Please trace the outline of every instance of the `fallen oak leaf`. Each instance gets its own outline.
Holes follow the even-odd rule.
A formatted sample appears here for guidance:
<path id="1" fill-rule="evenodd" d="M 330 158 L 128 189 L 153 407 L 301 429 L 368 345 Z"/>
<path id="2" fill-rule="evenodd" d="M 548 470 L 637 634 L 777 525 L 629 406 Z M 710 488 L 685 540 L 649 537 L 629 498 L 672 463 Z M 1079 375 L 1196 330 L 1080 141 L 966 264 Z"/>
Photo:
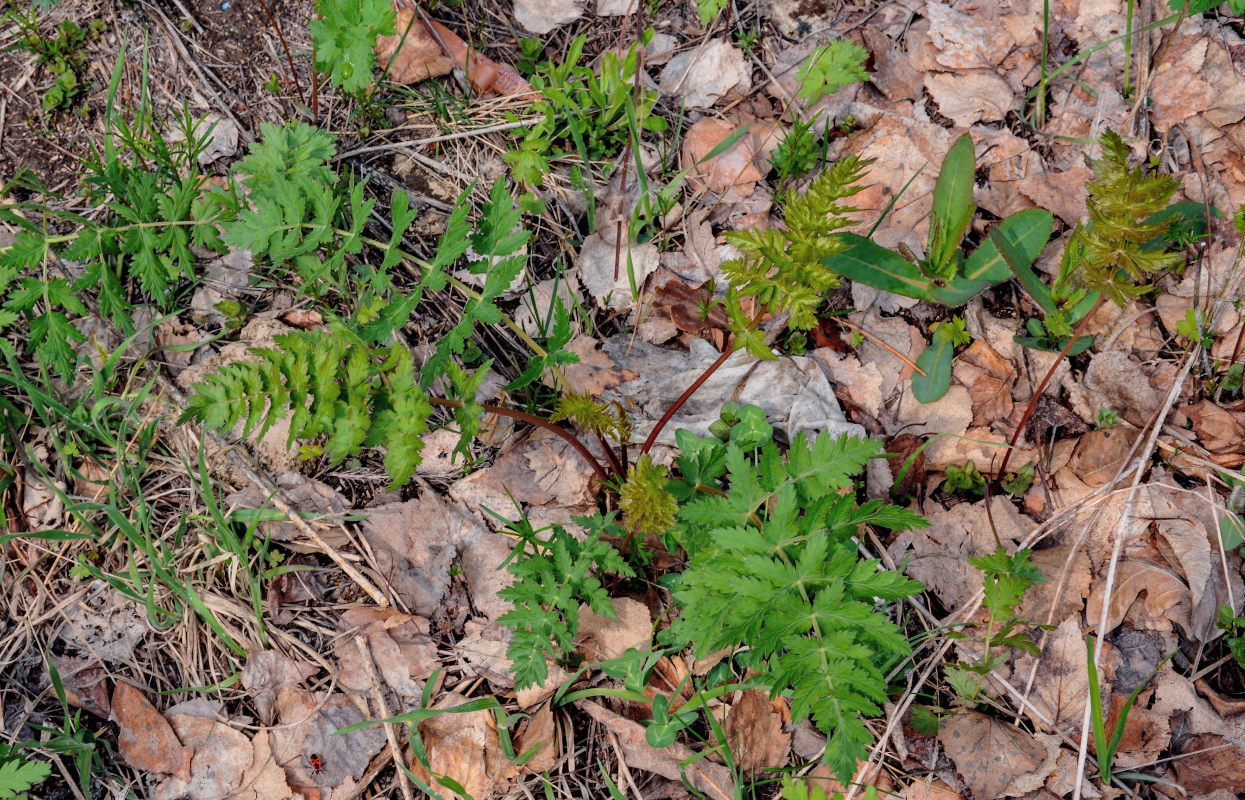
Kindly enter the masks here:
<path id="1" fill-rule="evenodd" d="M 731 800 L 734 796 L 734 785 L 731 773 L 725 766 L 700 758 L 683 766 L 697 754 L 677 742 L 660 749 L 651 747 L 646 740 L 644 727 L 638 723 L 615 714 L 592 700 L 577 700 L 576 705 L 615 735 L 628 766 L 657 774 L 674 781 L 685 781 L 714 800 Z"/>
<path id="2" fill-rule="evenodd" d="M 125 682 L 117 682 L 112 695 L 112 718 L 119 725 L 118 752 L 130 767 L 148 772 L 173 775 L 189 781 L 193 751 L 183 746 L 169 723 L 147 699 L 141 690 Z"/>

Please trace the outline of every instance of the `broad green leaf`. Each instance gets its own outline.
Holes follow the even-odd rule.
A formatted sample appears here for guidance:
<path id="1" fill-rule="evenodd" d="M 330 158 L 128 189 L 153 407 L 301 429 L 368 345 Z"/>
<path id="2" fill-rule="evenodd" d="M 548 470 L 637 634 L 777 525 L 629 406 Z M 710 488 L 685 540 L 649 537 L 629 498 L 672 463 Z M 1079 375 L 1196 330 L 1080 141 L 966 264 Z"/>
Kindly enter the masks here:
<path id="1" fill-rule="evenodd" d="M 929 403 L 940 399 L 948 390 L 951 377 L 954 345 L 943 337 L 935 336 L 933 342 L 925 348 L 916 363 L 927 375 L 914 374 L 912 380 L 913 395 L 922 403 Z"/>
<path id="2" fill-rule="evenodd" d="M 931 216 L 938 220 L 942 231 L 940 253 L 930 252 L 926 255 L 931 261 L 946 263 L 952 252 L 958 249 L 962 238 L 975 207 L 972 201 L 975 176 L 975 162 L 972 139 L 968 134 L 964 134 L 952 145 L 945 158 L 934 190 Z M 936 228 L 931 223 L 931 232 Z"/>
<path id="3" fill-rule="evenodd" d="M 997 227 L 1013 245 L 1020 258 L 1030 264 L 1038 257 L 1050 238 L 1053 226 L 1053 215 L 1044 209 L 1027 209 L 1011 215 L 1000 222 Z M 992 240 L 988 239 L 975 250 L 966 263 L 963 277 L 972 280 L 984 280 L 994 285 L 1008 279 L 1011 274 L 1006 263 Z"/>
<path id="4" fill-rule="evenodd" d="M 821 262 L 829 269 L 854 281 L 905 296 L 920 299 L 933 299 L 932 284 L 929 278 L 922 274 L 917 266 L 902 258 L 899 254 L 875 244 L 872 240 L 853 234 L 841 234 L 840 239 L 848 246 L 845 251 L 825 259 Z"/>
<path id="5" fill-rule="evenodd" d="M 996 226 L 989 231 L 989 237 L 1013 273 L 1017 277 L 1028 294 L 1049 314 L 1059 314 L 1058 307 L 1051 295 L 1049 287 L 1032 271 L 1029 263 L 1014 245 L 1013 241 Z"/>

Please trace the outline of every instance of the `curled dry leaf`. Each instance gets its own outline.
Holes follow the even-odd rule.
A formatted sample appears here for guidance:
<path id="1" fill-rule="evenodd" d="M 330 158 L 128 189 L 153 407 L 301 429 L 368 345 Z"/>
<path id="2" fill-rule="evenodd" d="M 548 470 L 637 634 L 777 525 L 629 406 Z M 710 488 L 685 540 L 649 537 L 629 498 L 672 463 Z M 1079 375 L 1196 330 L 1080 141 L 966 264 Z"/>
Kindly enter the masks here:
<path id="1" fill-rule="evenodd" d="M 967 562 L 969 557 L 985 556 L 997 548 L 983 501 L 976 503 L 961 503 L 948 510 L 936 510 L 928 514 L 929 527 L 903 532 L 891 543 L 888 551 L 895 564 L 907 563 L 906 573 L 935 593 L 946 608 L 958 609 L 981 589 L 981 572 Z M 1019 514 L 1011 503 L 1004 498 L 995 496 L 992 500 L 991 510 L 995 526 L 1004 545 L 1011 549 L 1033 529 L 1033 522 Z"/>
<path id="2" fill-rule="evenodd" d="M 490 532 L 480 519 L 459 503 L 442 499 L 436 492 L 426 491 L 419 498 L 399 503 L 390 503 L 370 510 L 368 518 L 362 525 L 361 532 L 373 551 L 378 568 L 399 595 L 418 615 L 432 617 L 443 610 L 442 601 L 450 587 L 450 570 L 456 558 L 477 542 L 497 535 Z"/>
<path id="3" fill-rule="evenodd" d="M 168 717 L 179 738 L 193 754 L 189 778 L 169 777 L 153 793 L 154 800 L 173 800 L 178 797 L 193 800 L 283 800 L 294 796 L 286 780 L 285 772 L 275 760 L 269 744 L 268 732 L 262 730 L 253 741 L 241 732 L 212 718 L 220 714 L 220 707 L 191 701 L 169 709 Z"/>
<path id="4" fill-rule="evenodd" d="M 551 703 L 544 703 L 533 714 L 520 725 L 515 740 L 515 752 L 521 756 L 529 752 L 533 747 L 538 748 L 534 755 L 523 766 L 524 770 L 533 774 L 545 772 L 553 768 L 558 759 L 557 736 L 554 712 Z"/>
<path id="5" fill-rule="evenodd" d="M 112 718 L 119 726 L 118 751 L 128 765 L 144 772 L 175 775 L 188 780 L 193 752 L 182 745 L 170 724 L 147 699 L 141 690 L 124 681 L 118 681 L 112 695 Z"/>
<path id="6" fill-rule="evenodd" d="M 561 519 L 568 522 L 571 515 L 590 514 L 595 508 L 596 479 L 591 467 L 564 439 L 545 430 L 539 430 L 521 439 L 512 438 L 490 467 L 479 469 L 453 484 L 449 490 L 450 497 L 459 502 L 461 508 L 486 508 L 507 519 L 517 520 L 521 512 L 516 503 L 526 507 L 534 525 L 541 517 L 538 509 L 562 511 Z"/>
<path id="7" fill-rule="evenodd" d="M 620 657 L 632 648 L 642 651 L 648 650 L 652 631 L 652 620 L 647 606 L 633 598 L 611 598 L 615 614 L 613 618 L 596 614 L 587 604 L 580 606 L 579 651 L 590 661 L 601 661 Z"/>
<path id="8" fill-rule="evenodd" d="M 1078 614 L 1064 620 L 1057 629 L 1047 634 L 1037 661 L 1035 677 L 1030 695 L 1031 705 L 1026 705 L 1025 710 L 1037 729 L 1046 732 L 1078 736 L 1088 695 L 1087 649 Z M 1107 643 L 1104 647 L 1099 672 L 1101 697 L 1110 698 L 1116 662 L 1118 658 L 1114 647 Z M 1016 673 L 1028 676 L 1032 670 L 1033 657 L 1022 654 L 1016 660 Z"/>
<path id="9" fill-rule="evenodd" d="M 418 704 L 423 688 L 420 682 L 440 666 L 435 644 L 429 636 L 429 623 L 425 618 L 406 615 L 391 608 L 367 607 L 353 607 L 342 614 L 341 626 L 356 635 L 346 635 L 337 640 L 335 650 L 339 666 L 339 685 L 343 690 L 357 694 L 366 702 L 374 692 L 372 673 L 364 659 L 371 659 L 374 672 L 385 685 L 396 694 L 404 707 L 410 707 Z M 360 648 L 355 637 L 358 633 L 363 635 L 367 644 L 366 652 Z"/>
<path id="10" fill-rule="evenodd" d="M 743 126 L 712 117 L 706 117 L 696 122 L 687 130 L 682 146 L 683 168 L 690 168 L 689 185 L 694 189 L 703 186 L 715 194 L 721 194 L 732 188 L 742 197 L 751 195 L 757 181 L 766 177 L 756 163 L 759 151 L 756 140 L 750 135 L 742 135 L 726 150 L 709 159 L 710 152 Z"/>
<path id="11" fill-rule="evenodd" d="M 271 731 L 274 756 L 285 772 L 289 783 L 297 790 L 318 789 L 325 800 L 335 800 L 356 797 L 360 789 L 359 783 L 373 758 L 384 748 L 386 740 L 382 725 L 373 725 L 345 734 L 336 734 L 339 729 L 366 720 L 362 711 L 343 694 L 335 693 L 326 697 L 324 693 L 282 692 L 278 695 L 277 712 L 278 725 Z M 312 753 L 321 757 L 321 769 L 317 773 L 307 759 Z"/>
<path id="12" fill-rule="evenodd" d="M 751 68 L 742 52 L 722 39 L 714 39 L 694 48 L 681 52 L 672 57 L 661 73 L 659 82 L 662 93 L 681 96 L 689 108 L 711 108 L 721 96 L 732 90 L 738 95 L 746 95 L 751 85 Z"/>
<path id="13" fill-rule="evenodd" d="M 728 745 L 739 769 L 747 775 L 755 775 L 763 769 L 781 767 L 787 764 L 791 748 L 791 734 L 783 732 L 784 722 L 791 717 L 782 697 L 772 702 L 765 691 L 755 689 L 744 692 L 741 698 L 731 706 L 727 714 L 725 730 Z"/>
<path id="14" fill-rule="evenodd" d="M 297 662 L 279 651 L 269 650 L 253 654 L 248 658 L 241 675 L 241 683 L 251 696 L 263 724 L 270 725 L 274 719 L 279 693 L 287 691 L 298 691 L 301 683 L 316 674 L 318 666 L 305 662 Z"/>
<path id="15" fill-rule="evenodd" d="M 514 687 L 512 663 L 506 656 L 512 633 L 488 618 L 476 618 L 465 622 L 464 635 L 453 648 L 473 674 L 486 678 L 495 689 Z M 526 687 L 516 692 L 515 697 L 521 709 L 528 710 L 551 697 L 558 688 L 571 679 L 572 675 L 557 665 L 546 661 L 549 676 L 543 684 Z"/>
<path id="16" fill-rule="evenodd" d="M 963 795 L 954 791 L 944 782 L 935 778 L 930 778 L 924 781 L 915 782 L 902 789 L 899 796 L 906 800 L 964 800 Z"/>
<path id="17" fill-rule="evenodd" d="M 674 781 L 687 780 L 697 789 L 714 800 L 731 800 L 734 796 L 734 781 L 729 769 L 706 758 L 698 759 L 686 766 L 682 765 L 695 755 L 691 750 L 677 742 L 665 748 L 652 748 L 646 741 L 644 728 L 638 723 L 615 714 L 592 700 L 579 700 L 575 703 L 593 719 L 604 726 L 616 737 L 624 760 L 628 767 L 654 773 Z"/>
<path id="18" fill-rule="evenodd" d="M 433 787 L 447 786 L 438 777 L 450 778 L 465 790 L 466 795 L 479 800 L 485 800 L 505 793 L 517 769 L 505 756 L 501 746 L 495 714 L 490 709 L 465 713 L 445 713 L 420 721 L 419 730 L 428 758 L 428 769 L 417 759 L 412 760 L 410 766 L 415 775 Z M 448 709 L 467 703 L 468 699 L 462 695 L 451 693 L 443 696 L 434 707 L 440 709 Z M 450 790 L 449 796 L 461 796 Z"/>
<path id="19" fill-rule="evenodd" d="M 1045 744 L 1020 728 L 978 712 L 966 711 L 955 715 L 942 723 L 938 736 L 975 798 L 998 798 L 1020 796 L 1041 787 L 1054 768 L 1060 750 L 1057 738 Z"/>
<path id="20" fill-rule="evenodd" d="M 395 35 L 378 37 L 375 49 L 380 66 L 388 68 L 388 79 L 400 83 L 416 83 L 431 77 L 447 74 L 455 67 L 464 70 L 475 92 L 503 95 L 533 95 L 533 88 L 512 68 L 495 62 L 469 46 L 462 38 L 440 23 L 428 17 L 426 25 L 414 5 L 395 0 Z"/>
<path id="21" fill-rule="evenodd" d="M 1180 749 L 1181 756 L 1174 761 L 1178 785 L 1191 795 L 1204 795 L 1218 790 L 1239 791 L 1245 784 L 1245 748 L 1228 738 L 1218 734 L 1203 734 L 1189 738 Z"/>
<path id="22" fill-rule="evenodd" d="M 395 0 L 394 5 L 396 15 L 395 34 L 377 37 L 375 48 L 378 65 L 387 71 L 387 79 L 397 83 L 412 84 L 434 77 L 450 74 L 455 62 L 443 50 L 427 26 L 422 23 L 414 6 Z"/>
<path id="23" fill-rule="evenodd" d="M 276 476 L 275 481 L 281 492 L 281 499 L 304 516 L 304 522 L 319 534 L 331 547 L 342 547 L 351 542 L 339 522 L 348 512 L 350 504 L 344 496 L 324 483 L 295 472 L 286 472 Z M 285 519 L 259 522 L 259 531 L 274 540 L 290 543 L 297 549 L 311 549 L 297 543 L 305 540 L 305 535 L 297 524 Z M 254 509 L 272 509 L 267 491 L 253 485 L 247 487 L 226 497 L 225 503 L 233 508 Z"/>
<path id="24" fill-rule="evenodd" d="M 110 717 L 110 700 L 107 690 L 108 673 L 96 658 L 80 658 L 52 652 L 49 656 L 61 678 L 66 694 L 66 700 L 71 707 L 81 708 L 103 718 Z"/>

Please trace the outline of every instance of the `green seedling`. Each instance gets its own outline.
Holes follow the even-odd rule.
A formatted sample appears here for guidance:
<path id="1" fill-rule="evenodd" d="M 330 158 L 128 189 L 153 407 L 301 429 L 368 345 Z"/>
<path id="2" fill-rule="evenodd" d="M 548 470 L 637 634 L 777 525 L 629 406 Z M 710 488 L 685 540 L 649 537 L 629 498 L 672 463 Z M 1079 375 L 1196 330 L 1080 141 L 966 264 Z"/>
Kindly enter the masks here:
<path id="1" fill-rule="evenodd" d="M 1245 616 L 1239 616 L 1234 613 L 1232 607 L 1228 605 L 1221 605 L 1217 612 L 1216 627 L 1224 632 L 1224 642 L 1233 658 L 1241 668 L 1245 670 Z"/>
<path id="2" fill-rule="evenodd" d="M 1023 466 L 1017 471 L 1004 477 L 1000 484 L 1004 490 L 1013 495 L 1023 495 L 1031 486 L 1035 476 L 1035 467 L 1031 462 Z"/>
<path id="3" fill-rule="evenodd" d="M 949 465 L 946 470 L 946 479 L 942 487 L 946 493 L 974 497 L 984 496 L 985 480 L 973 462 L 969 461 L 963 466 Z"/>
<path id="4" fill-rule="evenodd" d="M 1175 653 L 1170 653 L 1154 667 L 1148 676 L 1135 687 L 1122 707 L 1109 739 L 1105 730 L 1105 713 L 1110 709 L 1104 709 L 1097 667 L 1094 657 L 1095 651 L 1093 633 L 1086 636 L 1087 652 L 1087 668 L 1093 733 L 1094 737 L 1096 758 L 1103 786 L 1110 786 L 1112 780 L 1114 757 L 1127 725 L 1127 720 L 1138 696 L 1143 689 Z M 1142 777 L 1130 773 L 1118 777 Z"/>
<path id="5" fill-rule="evenodd" d="M 1037 257 L 1051 235 L 1054 217 L 1046 210 L 1030 209 L 1011 215 L 992 228 L 989 238 L 967 257 L 960 248 L 976 208 L 972 201 L 975 167 L 972 139 L 964 134 L 949 150 L 935 185 L 927 251 L 922 258 L 903 248 L 900 253 L 881 247 L 868 238 L 853 234 L 841 234 L 845 250 L 824 260 L 828 269 L 858 282 L 899 294 L 949 306 L 959 306 L 981 291 L 1010 278 L 1008 265 L 997 243 L 1002 242 L 1014 259 L 1028 267 Z M 916 363 L 926 371 L 928 376 L 914 383 L 914 392 L 923 403 L 941 398 L 949 385 L 952 347 L 948 332 L 931 343 Z M 930 377 L 926 364 L 936 368 L 936 376 Z"/>
<path id="6" fill-rule="evenodd" d="M 1028 589 L 1047 580 L 1031 561 L 1032 551 L 1024 549 L 1009 555 L 1000 544 L 993 554 L 968 559 L 972 565 L 983 572 L 983 603 L 988 612 L 983 635 L 971 635 L 958 631 L 948 633 L 949 637 L 977 642 L 985 647 L 981 658 L 973 663 L 963 662 L 944 666 L 944 674 L 960 705 L 970 708 L 977 703 L 988 675 L 1005 660 L 1006 656 L 998 651 L 1002 648 L 1016 648 L 1034 656 L 1039 654 L 1038 648 L 1023 629 L 1027 627 L 1045 627 L 1019 617 L 1017 612 Z"/>
<path id="7" fill-rule="evenodd" d="M 972 201 L 975 166 L 972 141 L 966 134 L 954 144 L 947 155 L 935 186 L 927 251 L 925 257 L 908 259 L 896 252 L 881 247 L 865 237 L 853 234 L 841 234 L 846 250 L 825 260 L 828 268 L 855 281 L 902 295 L 954 307 L 962 304 L 981 291 L 1010 277 L 1007 265 L 991 238 L 966 257 L 960 247 L 976 208 Z M 1007 217 L 994 228 L 1028 265 L 1036 258 L 1049 239 L 1053 226 L 1053 217 L 1048 211 L 1029 209 Z"/>
<path id="8" fill-rule="evenodd" d="M 1204 348 L 1210 348 L 1214 343 L 1213 338 L 1207 329 L 1197 310 L 1191 308 L 1186 311 L 1184 318 L 1178 321 L 1176 325 L 1177 333 L 1192 343 L 1199 345 Z"/>
<path id="9" fill-rule="evenodd" d="M 868 74 L 864 67 L 869 53 L 852 41 L 835 39 L 816 49 L 799 69 L 799 96 L 809 103 L 815 103 L 823 97 L 851 84 L 868 80 Z"/>
<path id="10" fill-rule="evenodd" d="M 47 69 L 53 80 L 53 85 L 43 94 L 42 109 L 49 112 L 70 107 L 77 98 L 91 90 L 90 85 L 82 81 L 87 68 L 85 49 L 86 44 L 99 38 L 106 24 L 101 20 L 93 20 L 84 26 L 71 19 L 65 19 L 56 28 L 54 33 L 46 36 L 40 33 L 36 5 L 24 12 L 13 0 L 9 0 L 5 19 L 16 24 L 20 32 L 18 39 L 11 49 L 22 49 L 35 55 L 39 64 Z"/>
<path id="11" fill-rule="evenodd" d="M 633 44 L 626 54 L 606 53 L 602 55 L 598 72 L 580 63 L 587 36 L 580 36 L 572 42 L 566 57 L 561 64 L 541 63 L 531 78 L 531 84 L 542 96 L 532 106 L 532 112 L 542 117 L 528 130 L 518 147 L 502 156 L 511 166 L 515 179 L 522 184 L 538 186 L 541 178 L 548 170 L 550 161 L 572 152 L 578 153 L 585 164 L 616 156 L 627 144 L 631 130 L 628 118 L 634 118 L 635 128 L 641 131 L 660 132 L 666 130 L 666 120 L 652 114 L 658 96 L 654 90 L 636 90 L 635 80 L 640 43 Z"/>

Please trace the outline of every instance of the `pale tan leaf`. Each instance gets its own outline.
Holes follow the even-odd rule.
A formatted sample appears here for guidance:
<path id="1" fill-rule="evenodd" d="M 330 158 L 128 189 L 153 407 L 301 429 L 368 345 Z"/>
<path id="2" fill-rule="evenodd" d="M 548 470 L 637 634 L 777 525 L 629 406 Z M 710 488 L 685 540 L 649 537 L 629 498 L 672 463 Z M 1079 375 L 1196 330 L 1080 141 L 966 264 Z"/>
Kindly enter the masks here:
<path id="1" fill-rule="evenodd" d="M 791 744 L 791 734 L 783 732 L 783 715 L 764 690 L 748 690 L 736 703 L 732 704 L 727 715 L 725 729 L 728 745 L 737 765 L 745 774 L 754 775 L 766 768 L 784 767 L 788 761 Z M 783 704 L 785 711 L 785 701 L 780 698 L 777 702 Z"/>
<path id="2" fill-rule="evenodd" d="M 730 770 L 703 757 L 686 767 L 680 765 L 695 754 L 691 750 L 677 742 L 665 748 L 657 749 L 648 745 L 643 726 L 609 711 L 591 700 L 578 700 L 576 705 L 616 736 L 628 767 L 655 773 L 671 780 L 680 781 L 685 775 L 694 787 L 715 800 L 731 800 L 734 795 L 734 783 Z"/>
<path id="3" fill-rule="evenodd" d="M 464 788 L 466 793 L 477 800 L 484 800 L 505 793 L 517 769 L 505 756 L 500 743 L 495 715 L 490 709 L 473 712 L 437 715 L 419 723 L 419 728 L 427 753 L 432 776 L 417 759 L 411 762 L 411 771 L 434 787 L 445 785 L 438 782 L 437 775 L 451 778 Z M 465 696 L 449 693 L 436 702 L 435 708 L 447 709 L 470 702 Z M 446 796 L 460 796 L 447 789 Z"/>
<path id="4" fill-rule="evenodd" d="M 964 711 L 942 723 L 938 736 L 960 774 L 970 787 L 975 798 L 998 798 L 1024 795 L 1027 791 L 1017 788 L 1016 784 L 1024 778 L 1039 777 L 1043 780 L 1053 771 L 1058 748 L 1051 749 L 1036 740 L 1034 736 L 1017 727 L 974 711 Z"/>

